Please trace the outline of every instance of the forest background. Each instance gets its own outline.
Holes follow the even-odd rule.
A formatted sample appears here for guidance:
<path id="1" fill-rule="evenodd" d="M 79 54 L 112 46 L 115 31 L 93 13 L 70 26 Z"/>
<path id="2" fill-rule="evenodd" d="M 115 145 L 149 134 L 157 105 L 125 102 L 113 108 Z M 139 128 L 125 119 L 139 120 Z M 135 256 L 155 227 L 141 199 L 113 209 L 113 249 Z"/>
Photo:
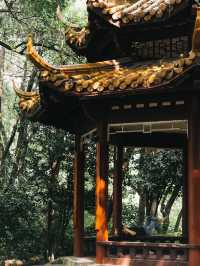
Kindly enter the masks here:
<path id="1" fill-rule="evenodd" d="M 47 260 L 52 254 L 56 257 L 65 256 L 72 254 L 72 206 L 73 192 L 72 165 L 74 153 L 74 137 L 61 130 L 28 121 L 20 115 L 17 104 L 18 100 L 13 89 L 13 79 L 19 88 L 28 91 L 36 90 L 38 86 L 38 70 L 26 59 L 26 41 L 29 34 L 33 35 L 34 45 L 42 56 L 53 64 L 70 64 L 87 62 L 85 58 L 77 56 L 66 44 L 64 34 L 66 25 L 62 24 L 56 17 L 56 10 L 58 2 L 53 0 L 0 0 L 0 265 L 6 259 L 16 258 L 24 260 L 30 264 Z M 182 164 L 183 156 L 180 150 L 143 149 L 125 148 L 123 171 L 124 175 L 123 190 L 123 224 L 129 227 L 143 226 L 148 216 L 156 216 L 163 220 L 161 234 L 177 235 L 181 234 L 182 202 L 182 177 L 183 173 Z M 87 155 L 85 174 L 85 231 L 91 234 L 95 232 L 94 224 L 95 204 L 95 144 L 90 139 L 86 146 Z M 59 0 L 67 24 L 86 25 L 87 21 L 86 5 L 84 0 Z M 114 171 L 115 148 L 110 146 L 109 194 L 110 218 L 112 213 L 112 183 Z"/>

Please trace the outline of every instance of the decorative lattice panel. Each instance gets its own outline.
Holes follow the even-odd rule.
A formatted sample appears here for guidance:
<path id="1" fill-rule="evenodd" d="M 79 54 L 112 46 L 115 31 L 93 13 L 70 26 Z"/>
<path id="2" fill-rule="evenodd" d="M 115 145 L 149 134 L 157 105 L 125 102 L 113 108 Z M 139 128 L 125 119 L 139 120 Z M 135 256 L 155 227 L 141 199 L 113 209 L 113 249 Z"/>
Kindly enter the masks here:
<path id="1" fill-rule="evenodd" d="M 158 40 L 143 42 L 136 42 L 132 43 L 132 56 L 137 57 L 144 59 L 154 59 L 167 58 L 176 57 L 180 55 L 181 54 L 185 54 L 189 52 L 190 50 L 190 38 L 187 36 L 181 36 L 183 37 L 178 37 L 170 39 L 166 39 Z"/>

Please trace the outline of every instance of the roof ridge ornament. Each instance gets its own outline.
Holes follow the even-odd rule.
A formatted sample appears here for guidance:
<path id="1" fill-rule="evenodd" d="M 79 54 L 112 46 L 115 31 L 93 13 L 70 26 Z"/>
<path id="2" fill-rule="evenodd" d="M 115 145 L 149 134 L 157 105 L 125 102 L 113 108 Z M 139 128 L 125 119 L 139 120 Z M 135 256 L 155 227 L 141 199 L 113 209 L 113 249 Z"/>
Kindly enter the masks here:
<path id="1" fill-rule="evenodd" d="M 78 50 L 85 49 L 87 46 L 91 38 L 90 29 L 89 24 L 84 26 L 85 27 L 81 27 L 75 24 L 69 23 L 68 25 L 67 22 L 66 22 L 64 17 L 62 14 L 61 8 L 59 4 L 57 7 L 56 13 L 57 17 L 65 26 L 65 35 L 67 44 L 68 44 L 74 48 L 71 49 L 76 49 Z"/>
<path id="2" fill-rule="evenodd" d="M 35 66 L 42 70 L 47 70 L 51 72 L 55 72 L 58 70 L 55 68 L 42 58 L 38 53 L 33 46 L 32 36 L 30 35 L 29 35 L 27 43 L 27 57 L 33 62 Z"/>
<path id="3" fill-rule="evenodd" d="M 39 91 L 30 91 L 30 92 L 22 90 L 18 88 L 17 87 L 14 81 L 13 82 L 13 87 L 17 96 L 20 98 L 19 103 L 19 107 L 22 113 L 26 114 L 27 117 L 32 116 L 39 113 L 41 111 L 40 96 Z"/>

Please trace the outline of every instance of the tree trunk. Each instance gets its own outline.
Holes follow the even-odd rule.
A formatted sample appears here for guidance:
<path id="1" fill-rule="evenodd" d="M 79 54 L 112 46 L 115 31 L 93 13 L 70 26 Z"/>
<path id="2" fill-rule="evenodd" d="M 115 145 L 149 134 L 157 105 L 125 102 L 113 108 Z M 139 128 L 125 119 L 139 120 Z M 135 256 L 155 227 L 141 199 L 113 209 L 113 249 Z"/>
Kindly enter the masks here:
<path id="1" fill-rule="evenodd" d="M 174 232 L 178 232 L 181 220 L 183 212 L 182 209 L 181 209 L 178 215 L 176 223 L 174 228 Z"/>
<path id="2" fill-rule="evenodd" d="M 0 161 L 1 161 L 4 148 L 3 145 L 2 126 L 3 128 L 2 119 L 2 100 L 3 86 L 3 82 L 4 68 L 5 54 L 5 50 L 1 45 L 0 48 Z"/>
<path id="3" fill-rule="evenodd" d="M 63 220 L 61 234 L 60 243 L 62 250 L 62 251 L 65 255 L 66 250 L 65 249 L 65 238 L 67 227 L 69 224 L 70 220 L 72 216 L 72 208 L 73 190 L 73 180 L 72 176 L 68 176 L 67 179 L 67 187 L 65 197 L 65 205 L 63 209 Z M 72 172 L 72 168 L 71 171 L 69 172 Z"/>
<path id="4" fill-rule="evenodd" d="M 140 195 L 139 202 L 138 217 L 137 220 L 137 224 L 138 226 L 142 226 L 144 225 L 145 215 L 146 203 L 145 205 L 146 199 L 146 197 L 144 192 L 143 191 Z"/>
<path id="5" fill-rule="evenodd" d="M 9 140 L 7 142 L 6 146 L 4 147 L 4 151 L 2 155 L 0 169 L 0 175 L 1 177 L 5 176 L 5 171 L 4 173 L 5 167 L 5 162 L 7 158 L 9 155 L 9 150 L 13 142 L 17 131 L 19 121 L 19 117 L 16 121 L 16 122 L 13 127 Z"/>
<path id="6" fill-rule="evenodd" d="M 54 212 L 57 210 L 54 210 L 53 205 L 53 190 L 56 184 L 56 179 L 59 173 L 60 167 L 60 160 L 54 160 L 50 165 L 50 175 L 47 186 L 48 186 L 48 196 L 47 223 L 47 256 L 50 262 L 54 260 L 55 250 L 55 240 L 54 236 L 55 234 L 53 231 L 52 226 L 53 228 Z"/>
<path id="7" fill-rule="evenodd" d="M 154 194 L 156 193 L 153 193 L 151 201 L 151 203 L 150 216 L 155 217 L 157 216 L 158 202 L 157 195 Z"/>
<path id="8" fill-rule="evenodd" d="M 174 189 L 170 196 L 170 197 L 166 204 L 163 203 L 163 206 L 161 208 L 161 212 L 163 216 L 164 220 L 163 229 L 163 233 L 166 233 L 168 229 L 170 222 L 169 218 L 171 210 L 172 207 L 179 194 L 181 188 L 177 184 Z"/>

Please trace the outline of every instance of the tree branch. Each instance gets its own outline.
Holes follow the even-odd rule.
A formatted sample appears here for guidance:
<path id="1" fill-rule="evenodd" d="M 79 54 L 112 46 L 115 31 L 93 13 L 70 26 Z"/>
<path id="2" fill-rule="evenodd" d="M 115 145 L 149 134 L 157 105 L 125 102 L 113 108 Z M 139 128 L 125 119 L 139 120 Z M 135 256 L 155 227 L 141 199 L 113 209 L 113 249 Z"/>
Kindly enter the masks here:
<path id="1" fill-rule="evenodd" d="M 0 13 L 9 13 L 9 10 L 7 9 L 0 9 Z"/>
<path id="2" fill-rule="evenodd" d="M 0 45 L 5 48 L 12 51 L 13 50 L 12 47 L 0 40 Z"/>
<path id="3" fill-rule="evenodd" d="M 19 19 L 13 11 L 12 9 L 13 5 L 15 2 L 16 1 L 11 1 L 10 3 L 6 0 L 4 0 L 4 2 L 8 10 L 8 11 L 11 15 L 13 19 L 14 19 L 21 24 L 23 24 L 28 26 L 28 24 L 23 21 Z"/>
<path id="4" fill-rule="evenodd" d="M 0 40 L 0 46 L 1 46 L 7 49 L 20 55 L 25 55 L 26 46 L 26 42 L 24 41 L 20 43 L 14 47 L 12 47 L 6 43 Z M 61 50 L 57 48 L 55 44 L 48 45 L 47 43 L 47 45 L 39 42 L 33 43 L 33 45 L 37 47 L 42 47 L 52 51 L 54 51 L 58 53 L 61 53 Z M 15 50 L 20 47 L 21 47 L 24 46 L 20 51 Z M 66 56 L 69 56 L 69 54 L 65 53 Z"/>

